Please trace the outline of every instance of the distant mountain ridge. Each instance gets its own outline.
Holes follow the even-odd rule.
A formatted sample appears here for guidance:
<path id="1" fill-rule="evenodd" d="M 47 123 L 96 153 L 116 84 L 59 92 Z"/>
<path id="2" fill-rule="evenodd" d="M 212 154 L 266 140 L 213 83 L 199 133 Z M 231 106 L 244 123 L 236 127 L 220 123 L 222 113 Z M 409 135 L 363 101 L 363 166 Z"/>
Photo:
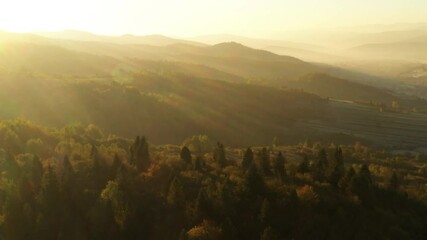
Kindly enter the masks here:
<path id="1" fill-rule="evenodd" d="M 99 35 L 87 32 L 80 31 L 74 30 L 67 30 L 60 32 L 48 32 L 34 33 L 37 35 L 50 38 L 59 39 L 63 39 L 79 41 L 85 41 L 106 42 L 120 44 L 141 44 L 159 46 L 164 46 L 177 43 L 181 43 L 198 46 L 202 46 L 206 44 L 204 44 L 192 41 L 177 39 L 168 37 L 158 34 L 140 36 L 128 34 L 117 36 Z"/>

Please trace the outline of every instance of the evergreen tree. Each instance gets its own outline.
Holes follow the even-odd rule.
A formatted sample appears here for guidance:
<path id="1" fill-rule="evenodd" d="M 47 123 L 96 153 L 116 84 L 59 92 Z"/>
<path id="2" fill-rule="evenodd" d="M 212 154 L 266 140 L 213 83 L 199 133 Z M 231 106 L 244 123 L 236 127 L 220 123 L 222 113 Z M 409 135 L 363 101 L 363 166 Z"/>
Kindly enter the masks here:
<path id="1" fill-rule="evenodd" d="M 259 170 L 257 168 L 255 164 L 252 164 L 245 175 L 244 184 L 246 185 L 244 185 L 250 197 L 255 197 L 259 195 L 263 195 L 265 191 L 265 185 L 263 177 L 259 174 Z"/>
<path id="2" fill-rule="evenodd" d="M 341 179 L 344 173 L 344 163 L 343 159 L 342 150 L 340 147 L 336 147 L 334 157 L 332 158 L 331 159 L 328 166 L 329 170 L 328 177 L 328 182 L 333 186 L 337 187 L 340 179 Z"/>
<path id="3" fill-rule="evenodd" d="M 41 185 L 41 182 L 43 174 L 43 167 L 41 162 L 38 156 L 36 155 L 33 156 L 31 172 L 31 176 L 30 178 L 34 188 L 34 192 L 38 193 Z"/>
<path id="4" fill-rule="evenodd" d="M 200 189 L 200 190 L 197 197 L 194 208 L 194 212 L 195 222 L 201 222 L 203 219 L 210 218 L 212 214 L 211 211 L 211 206 L 208 198 L 204 190 L 202 189 Z"/>
<path id="5" fill-rule="evenodd" d="M 307 173 L 310 171 L 309 161 L 306 155 L 304 155 L 303 159 L 300 163 L 297 168 L 297 172 L 302 174 Z"/>
<path id="6" fill-rule="evenodd" d="M 338 183 L 338 187 L 343 191 L 344 191 L 348 190 L 349 184 L 354 175 L 356 174 L 353 167 L 350 167 L 345 174 L 344 177 L 341 178 Z"/>
<path id="7" fill-rule="evenodd" d="M 30 220 L 25 214 L 23 209 L 24 203 L 19 196 L 19 192 L 16 186 L 11 186 L 8 192 L 6 200 L 4 204 L 3 211 L 4 217 L 2 225 L 2 235 L 4 234 L 5 239 L 13 239 L 22 240 L 31 239 L 30 231 L 29 226 L 25 226 Z"/>
<path id="8" fill-rule="evenodd" d="M 74 181 L 75 177 L 75 172 L 73 167 L 67 155 L 64 158 L 62 166 L 62 175 L 61 180 L 63 185 L 65 185 L 68 190 L 72 188 L 72 185 Z"/>
<path id="9" fill-rule="evenodd" d="M 102 189 L 105 185 L 106 182 L 108 178 L 108 172 L 105 171 L 104 167 L 101 163 L 101 157 L 96 146 L 92 144 L 92 147 L 90 157 L 91 163 L 88 175 L 89 175 L 89 178 L 92 183 L 92 187 L 96 189 Z"/>
<path id="10" fill-rule="evenodd" d="M 313 172 L 314 178 L 320 181 L 323 181 L 325 177 L 326 173 L 327 166 L 328 162 L 327 159 L 327 155 L 326 150 L 322 148 L 318 153 L 317 160 L 314 167 Z"/>
<path id="11" fill-rule="evenodd" d="M 185 164 L 191 164 L 192 162 L 192 158 L 191 153 L 188 147 L 184 146 L 183 146 L 180 153 L 180 157 L 182 161 L 184 161 Z"/>
<path id="12" fill-rule="evenodd" d="M 185 197 L 183 187 L 181 183 L 177 177 L 175 177 L 171 183 L 169 189 L 167 196 L 167 200 L 168 204 L 174 207 L 180 207 L 184 206 L 185 201 Z"/>
<path id="13" fill-rule="evenodd" d="M 259 170 L 266 176 L 270 176 L 272 173 L 271 174 L 270 157 L 270 152 L 264 147 L 258 153 L 257 162 Z"/>
<path id="14" fill-rule="evenodd" d="M 193 161 L 193 169 L 197 171 L 201 171 L 203 170 L 204 160 L 203 162 L 203 157 L 201 156 L 197 156 Z"/>
<path id="15" fill-rule="evenodd" d="M 235 194 L 233 190 L 233 186 L 230 180 L 227 179 L 220 185 L 219 190 L 219 194 L 218 199 L 219 197 L 219 202 L 218 206 L 220 206 L 221 214 L 219 215 L 230 217 L 235 216 L 235 214 L 236 210 L 234 206 L 235 198 Z"/>
<path id="16" fill-rule="evenodd" d="M 150 162 L 149 147 L 148 143 L 145 138 L 146 137 L 141 137 L 137 136 L 133 144 L 130 148 L 130 163 L 135 166 L 138 170 L 139 171 L 143 171 L 147 170 L 150 165 L 151 161 Z"/>
<path id="17" fill-rule="evenodd" d="M 371 178 L 371 174 L 366 164 L 363 164 L 360 170 L 357 174 L 353 176 L 351 180 L 350 179 L 349 188 L 350 192 L 358 196 L 362 202 L 363 203 L 367 205 L 371 205 L 373 202 L 374 195 L 373 190 L 373 183 Z"/>
<path id="18" fill-rule="evenodd" d="M 122 162 L 119 157 L 117 153 L 114 156 L 114 158 L 109 170 L 109 180 L 111 180 L 115 179 L 118 173 L 118 171 L 122 164 Z"/>
<path id="19" fill-rule="evenodd" d="M 271 224 L 272 216 L 272 209 L 269 200 L 266 198 L 265 197 L 261 206 L 259 217 L 259 220 L 262 227 L 265 227 Z"/>
<path id="20" fill-rule="evenodd" d="M 37 221 L 37 231 L 38 239 L 43 239 L 54 240 L 58 238 L 60 227 L 60 217 L 61 203 L 59 197 L 59 189 L 57 177 L 51 166 L 49 165 L 46 172 L 44 174 L 42 180 L 41 189 L 38 198 L 41 213 Z"/>
<path id="21" fill-rule="evenodd" d="M 217 164 L 221 167 L 223 167 L 225 166 L 227 162 L 225 154 L 224 145 L 219 142 L 218 142 L 216 147 L 214 151 L 214 159 Z"/>
<path id="22" fill-rule="evenodd" d="M 273 162 L 273 166 L 275 177 L 283 181 L 284 180 L 286 175 L 285 166 L 285 159 L 280 151 L 279 152 Z"/>
<path id="23" fill-rule="evenodd" d="M 3 163 L 3 164 L 2 168 L 5 170 L 7 178 L 11 180 L 15 180 L 19 179 L 20 173 L 21 173 L 21 169 L 18 163 L 13 155 L 9 152 L 8 151 L 6 155 L 6 159 Z"/>
<path id="24" fill-rule="evenodd" d="M 254 161 L 254 157 L 252 149 L 250 147 L 245 151 L 243 159 L 241 166 L 244 172 L 246 172 L 253 163 Z"/>

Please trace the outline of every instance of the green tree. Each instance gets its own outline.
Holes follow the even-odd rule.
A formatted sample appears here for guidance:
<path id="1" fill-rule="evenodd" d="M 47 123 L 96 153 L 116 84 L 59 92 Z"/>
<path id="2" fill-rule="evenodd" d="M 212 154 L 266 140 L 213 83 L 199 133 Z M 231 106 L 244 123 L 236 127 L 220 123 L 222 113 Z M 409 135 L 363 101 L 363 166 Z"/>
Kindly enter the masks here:
<path id="1" fill-rule="evenodd" d="M 264 198 L 260 211 L 259 218 L 260 223 L 263 228 L 271 224 L 272 218 L 272 208 L 270 203 L 268 199 L 266 198 Z"/>
<path id="2" fill-rule="evenodd" d="M 191 164 L 192 162 L 192 158 L 191 153 L 188 147 L 184 146 L 183 146 L 181 150 L 180 155 L 181 160 L 185 162 L 185 164 Z"/>
<path id="3" fill-rule="evenodd" d="M 344 191 L 348 190 L 349 184 L 351 180 L 354 176 L 356 173 L 353 167 L 350 167 L 346 172 L 344 176 L 344 177 L 341 178 L 338 183 L 338 187 L 343 191 Z"/>
<path id="4" fill-rule="evenodd" d="M 60 227 L 61 220 L 60 222 L 61 205 L 58 182 L 56 174 L 53 170 L 51 166 L 49 165 L 43 176 L 42 180 L 41 189 L 39 194 L 38 199 L 40 210 L 40 214 L 37 220 L 37 233 L 38 239 L 43 239 L 54 240 L 58 238 Z"/>
<path id="5" fill-rule="evenodd" d="M 297 168 L 297 172 L 302 174 L 307 173 L 310 171 L 309 161 L 306 155 L 304 155 L 303 159 L 299 164 Z"/>
<path id="6" fill-rule="evenodd" d="M 320 149 L 317 156 L 317 160 L 315 163 L 313 171 L 314 178 L 320 181 L 323 181 L 325 178 L 328 161 L 327 160 L 327 154 L 325 149 L 323 148 L 321 149 Z"/>
<path id="7" fill-rule="evenodd" d="M 226 165 L 227 161 L 225 154 L 225 150 L 223 144 L 222 144 L 219 142 L 218 141 L 216 148 L 214 150 L 214 159 L 217 164 L 221 167 L 224 167 Z"/>
<path id="8" fill-rule="evenodd" d="M 281 152 L 279 151 L 273 162 L 273 168 L 275 177 L 283 181 L 284 180 L 286 176 L 285 165 L 285 159 Z"/>
<path id="9" fill-rule="evenodd" d="M 34 191 L 38 194 L 41 184 L 42 177 L 44 172 L 42 164 L 39 157 L 36 155 L 34 155 L 33 158 L 31 166 L 31 173 L 30 177 L 32 184 L 33 182 Z"/>
<path id="10" fill-rule="evenodd" d="M 342 149 L 338 146 L 335 150 L 334 157 L 330 159 L 330 161 L 328 165 L 329 170 L 328 173 L 328 182 L 333 186 L 337 187 L 340 179 L 341 179 L 344 173 L 344 162 L 343 158 Z"/>
<path id="11" fill-rule="evenodd" d="M 242 168 L 245 173 L 253 163 L 254 161 L 254 157 L 252 149 L 250 147 L 245 151 L 241 165 Z"/>
<path id="12" fill-rule="evenodd" d="M 265 183 L 263 178 L 255 164 L 252 164 L 245 175 L 244 184 L 246 190 L 250 197 L 255 197 L 259 195 L 263 195 L 265 191 Z"/>
<path id="13" fill-rule="evenodd" d="M 193 161 L 193 169 L 197 171 L 202 171 L 203 169 L 204 161 L 202 156 L 197 156 Z"/>
<path id="14" fill-rule="evenodd" d="M 18 190 L 16 186 L 10 186 L 3 208 L 4 219 L 2 225 L 2 234 L 4 234 L 5 239 L 9 239 L 14 240 L 14 239 L 19 240 L 31 239 L 31 225 L 31 221 L 30 216 L 26 216 L 24 209 L 24 203 L 20 197 Z"/>
<path id="15" fill-rule="evenodd" d="M 350 179 L 349 188 L 350 192 L 358 196 L 362 202 L 363 203 L 367 205 L 371 205 L 373 202 L 374 195 L 373 190 L 373 184 L 370 171 L 369 170 L 367 165 L 363 164 L 360 170 L 357 174 L 353 176 L 351 180 Z"/>
<path id="16" fill-rule="evenodd" d="M 204 190 L 202 189 L 200 189 L 200 190 L 197 197 L 194 208 L 194 212 L 195 222 L 200 222 L 204 219 L 208 219 L 211 217 L 212 213 L 212 209 L 211 204 Z"/>
<path id="17" fill-rule="evenodd" d="M 95 216 L 91 216 L 96 218 L 100 217 L 105 217 L 108 219 L 111 215 L 111 210 L 114 217 L 115 224 L 121 229 L 125 229 L 130 224 L 130 220 L 133 214 L 128 192 L 123 185 L 118 179 L 114 181 L 108 181 L 106 187 L 101 191 L 100 198 L 100 202 L 98 206 L 95 206 Z M 105 222 L 105 224 L 111 225 L 112 223 Z"/>
<path id="18" fill-rule="evenodd" d="M 118 171 L 122 164 L 122 162 L 117 153 L 115 155 L 114 153 L 114 158 L 109 170 L 109 180 L 112 180 L 116 178 L 118 173 Z"/>
<path id="19" fill-rule="evenodd" d="M 185 196 L 182 184 L 181 183 L 177 177 L 175 177 L 172 181 L 170 185 L 169 190 L 167 196 L 167 200 L 168 204 L 174 207 L 183 207 L 185 202 Z"/>
<path id="20" fill-rule="evenodd" d="M 266 176 L 270 176 L 272 173 L 271 174 L 270 157 L 270 152 L 264 147 L 258 153 L 257 162 L 259 170 Z"/>
<path id="21" fill-rule="evenodd" d="M 147 142 L 145 137 L 143 137 L 137 136 L 133 144 L 130 148 L 130 163 L 135 166 L 138 170 L 139 171 L 143 171 L 147 170 L 150 165 L 151 161 L 150 159 L 149 148 L 148 142 Z"/>

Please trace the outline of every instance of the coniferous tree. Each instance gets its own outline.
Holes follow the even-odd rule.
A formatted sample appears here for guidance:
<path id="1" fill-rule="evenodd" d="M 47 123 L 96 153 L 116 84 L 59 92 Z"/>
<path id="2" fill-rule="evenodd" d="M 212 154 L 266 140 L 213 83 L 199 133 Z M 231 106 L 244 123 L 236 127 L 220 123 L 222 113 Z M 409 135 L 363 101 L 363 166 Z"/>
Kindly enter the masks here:
<path id="1" fill-rule="evenodd" d="M 341 179 L 344 173 L 344 163 L 343 159 L 342 150 L 339 146 L 335 149 L 335 153 L 334 156 L 330 161 L 328 165 L 329 170 L 328 175 L 328 182 L 333 186 L 337 187 L 340 179 Z"/>
<path id="2" fill-rule="evenodd" d="M 23 240 L 31 238 L 26 231 L 28 231 L 28 228 L 23 228 L 23 224 L 28 220 L 25 215 L 23 209 L 24 203 L 19 196 L 19 189 L 15 186 L 13 186 L 9 189 L 6 201 L 5 201 L 3 210 L 4 218 L 2 225 L 2 235 L 4 235 L 5 239 L 12 239 Z"/>
<path id="3" fill-rule="evenodd" d="M 256 197 L 256 196 L 264 194 L 265 190 L 265 183 L 263 178 L 260 174 L 255 164 L 252 164 L 245 175 L 244 184 L 246 185 L 244 185 L 250 197 Z"/>
<path id="4" fill-rule="evenodd" d="M 264 146 L 258 153 L 257 160 L 258 168 L 265 176 L 269 176 L 273 173 L 271 173 L 270 158 L 270 152 Z"/>
<path id="5" fill-rule="evenodd" d="M 194 209 L 194 219 L 196 223 L 201 221 L 206 218 L 210 218 L 211 216 L 211 207 L 207 196 L 204 190 L 202 189 L 201 189 L 198 194 L 195 204 Z"/>
<path id="6" fill-rule="evenodd" d="M 285 166 L 285 159 L 280 150 L 273 162 L 273 166 L 275 177 L 283 181 L 284 180 L 286 175 Z"/>
<path id="7" fill-rule="evenodd" d="M 203 157 L 201 156 L 197 156 L 193 161 L 193 169 L 197 171 L 201 171 L 203 170 L 204 160 L 203 162 Z"/>
<path id="8" fill-rule="evenodd" d="M 30 179 L 33 184 L 34 190 L 37 194 L 39 191 L 43 174 L 43 167 L 39 157 L 36 155 L 34 155 L 33 158 L 32 162 L 31 175 Z"/>
<path id="9" fill-rule="evenodd" d="M 357 174 L 353 176 L 351 180 L 350 179 L 349 188 L 350 192 L 351 192 L 359 197 L 363 204 L 370 205 L 373 203 L 374 194 L 373 191 L 373 184 L 370 171 L 369 170 L 367 165 L 363 164 L 360 170 Z"/>
<path id="10" fill-rule="evenodd" d="M 300 163 L 297 168 L 297 172 L 302 174 L 307 173 L 310 171 L 309 161 L 306 155 L 304 155 L 303 159 Z"/>
<path id="11" fill-rule="evenodd" d="M 221 214 L 219 215 L 224 216 L 231 217 L 235 215 L 236 209 L 234 208 L 235 196 L 233 191 L 233 187 L 231 181 L 227 178 L 220 186 L 218 192 L 219 190 L 219 197 L 218 195 L 219 200 L 219 204 L 218 205 L 220 206 Z"/>
<path id="12" fill-rule="evenodd" d="M 104 167 L 101 162 L 102 162 L 101 157 L 96 146 L 92 144 L 92 147 L 90 157 L 91 163 L 89 171 L 89 178 L 93 185 L 91 186 L 97 189 L 101 189 L 104 187 L 108 177 L 108 172 L 105 171 Z"/>
<path id="13" fill-rule="evenodd" d="M 253 163 L 254 161 L 254 157 L 252 149 L 250 147 L 245 151 L 244 156 L 241 165 L 242 168 L 245 173 Z"/>
<path id="14" fill-rule="evenodd" d="M 18 163 L 13 155 L 9 152 L 7 152 L 6 157 L 6 161 L 3 162 L 4 165 L 1 167 L 5 170 L 7 178 L 15 180 L 19 179 L 20 173 L 21 173 L 21 169 Z"/>
<path id="15" fill-rule="evenodd" d="M 225 154 L 224 145 L 219 142 L 218 142 L 216 147 L 214 151 L 214 159 L 217 164 L 221 167 L 223 167 L 225 166 L 227 162 Z"/>
<path id="16" fill-rule="evenodd" d="M 263 228 L 271 224 L 272 216 L 272 211 L 270 203 L 268 199 L 266 198 L 265 198 L 262 203 L 260 211 L 259 218 L 260 223 Z"/>
<path id="17" fill-rule="evenodd" d="M 69 190 L 74 186 L 72 186 L 75 179 L 75 174 L 74 169 L 67 155 L 64 158 L 62 166 L 62 173 L 61 180 L 63 187 L 64 185 L 67 190 Z"/>
<path id="18" fill-rule="evenodd" d="M 37 220 L 37 235 L 39 239 L 44 239 L 53 240 L 58 238 L 60 227 L 60 215 L 61 203 L 59 197 L 59 189 L 58 182 L 56 174 L 50 165 L 49 165 L 46 171 L 43 176 L 42 181 L 40 192 L 38 198 L 40 210 L 40 215 Z"/>
<path id="19" fill-rule="evenodd" d="M 109 180 L 112 180 L 116 178 L 119 169 L 122 164 L 122 162 L 119 157 L 117 153 L 114 156 L 114 158 L 109 170 Z"/>
<path id="20" fill-rule="evenodd" d="M 350 167 L 342 178 L 340 179 L 338 183 L 338 187 L 343 191 L 347 191 L 349 186 L 349 184 L 351 180 L 354 176 L 356 173 L 353 167 Z"/>
<path id="21" fill-rule="evenodd" d="M 139 171 L 143 171 L 147 170 L 151 163 L 150 159 L 148 142 L 147 142 L 145 137 L 141 137 L 137 136 L 133 144 L 130 148 L 130 163 L 135 166 L 138 170 Z"/>
<path id="22" fill-rule="evenodd" d="M 185 197 L 183 187 L 181 183 L 177 177 L 175 177 L 171 183 L 169 189 L 167 196 L 167 200 L 168 204 L 174 207 L 181 207 L 184 205 L 185 201 Z"/>
<path id="23" fill-rule="evenodd" d="M 323 181 L 325 177 L 326 173 L 327 165 L 327 155 L 326 150 L 322 148 L 318 153 L 317 160 L 314 166 L 313 172 L 315 179 L 320 180 L 318 181 Z"/>
<path id="24" fill-rule="evenodd" d="M 188 147 L 187 146 L 183 146 L 181 150 L 180 155 L 181 160 L 185 162 L 185 164 L 191 164 L 192 162 L 192 158 L 191 153 Z"/>

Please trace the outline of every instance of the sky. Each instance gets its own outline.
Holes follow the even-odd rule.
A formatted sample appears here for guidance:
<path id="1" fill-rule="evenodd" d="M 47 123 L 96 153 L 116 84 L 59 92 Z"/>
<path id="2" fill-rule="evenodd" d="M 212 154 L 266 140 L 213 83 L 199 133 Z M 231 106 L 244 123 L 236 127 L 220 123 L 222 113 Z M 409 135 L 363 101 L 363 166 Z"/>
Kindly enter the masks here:
<path id="1" fill-rule="evenodd" d="M 69 29 L 87 31 L 100 34 L 118 35 L 123 34 L 162 34 L 172 36 L 188 37 L 202 35 L 224 33 L 256 37 L 268 37 L 284 31 L 308 29 L 324 29 L 356 25 L 375 24 L 390 24 L 404 22 L 427 22 L 427 0 L 421 0 L 252 0 L 215 0 L 211 1 L 199 0 L 71 0 L 0 0 L 0 29 L 15 32 L 58 31 Z"/>

